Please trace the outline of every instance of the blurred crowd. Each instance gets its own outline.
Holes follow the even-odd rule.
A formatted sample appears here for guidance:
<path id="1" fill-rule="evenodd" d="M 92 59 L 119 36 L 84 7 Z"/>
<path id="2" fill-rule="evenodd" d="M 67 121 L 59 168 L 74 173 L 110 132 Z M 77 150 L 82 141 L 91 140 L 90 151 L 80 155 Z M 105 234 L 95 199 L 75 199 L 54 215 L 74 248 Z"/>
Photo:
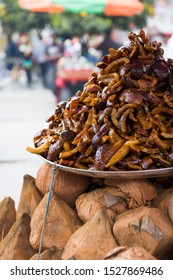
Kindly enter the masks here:
<path id="1" fill-rule="evenodd" d="M 58 36 L 57 32 L 49 31 L 50 32 L 44 30 L 39 32 L 35 30 L 27 34 L 19 34 L 15 33 L 8 36 L 6 46 L 4 51 L 5 55 L 5 61 L 6 67 L 15 77 L 17 79 L 21 68 L 26 73 L 26 83 L 29 88 L 33 86 L 33 76 L 37 75 L 42 83 L 43 87 L 50 89 L 57 98 L 57 102 L 59 99 L 61 90 L 65 87 L 69 87 L 70 94 L 73 95 L 86 81 L 81 79 L 74 81 L 63 80 L 59 74 L 60 70 L 65 69 L 71 69 L 73 74 L 77 70 L 78 79 L 81 72 L 87 69 L 94 71 L 96 62 L 100 61 L 101 57 L 108 53 L 109 48 L 114 48 L 116 49 L 126 44 L 128 37 L 128 32 L 115 29 L 109 30 L 101 35 L 93 35 L 91 36 L 87 33 L 80 37 L 75 36 L 71 38 Z M 162 43 L 165 53 L 165 58 L 173 57 L 173 34 L 161 34 L 153 29 L 151 34 L 149 34 L 152 40 L 156 40 Z"/>
<path id="2" fill-rule="evenodd" d="M 40 79 L 44 87 L 49 88 L 57 96 L 58 85 L 61 87 L 63 83 L 59 79 L 57 83 L 58 71 L 61 68 L 76 70 L 80 70 L 89 68 L 94 70 L 95 63 L 101 59 L 101 57 L 107 53 L 109 48 L 112 47 L 117 48 L 124 44 L 118 35 L 117 37 L 116 30 L 110 30 L 104 34 L 91 36 L 87 33 L 80 37 L 76 36 L 71 38 L 65 37 L 67 38 L 60 37 L 57 33 L 52 31 L 46 32 L 44 30 L 40 32 L 34 31 L 27 34 L 19 34 L 15 33 L 8 36 L 6 46 L 4 51 L 5 55 L 5 61 L 7 69 L 14 75 L 18 75 L 17 71 L 20 69 L 25 70 L 27 86 L 32 88 L 33 84 L 33 76 L 37 75 Z M 75 86 L 73 81 L 71 88 Z"/>

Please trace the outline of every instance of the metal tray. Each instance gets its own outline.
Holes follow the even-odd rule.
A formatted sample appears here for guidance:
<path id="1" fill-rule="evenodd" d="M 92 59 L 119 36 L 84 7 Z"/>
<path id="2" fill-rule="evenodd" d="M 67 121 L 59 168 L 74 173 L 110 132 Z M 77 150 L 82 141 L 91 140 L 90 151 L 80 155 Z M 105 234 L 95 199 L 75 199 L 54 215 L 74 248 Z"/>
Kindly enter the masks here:
<path id="1" fill-rule="evenodd" d="M 61 170 L 71 173 L 85 176 L 98 178 L 102 178 L 121 179 L 135 179 L 163 177 L 173 176 L 173 167 L 167 168 L 153 169 L 147 170 L 127 171 L 96 171 L 80 169 L 69 167 L 57 164 L 48 160 L 41 156 L 42 159 L 49 164 L 56 167 Z"/>

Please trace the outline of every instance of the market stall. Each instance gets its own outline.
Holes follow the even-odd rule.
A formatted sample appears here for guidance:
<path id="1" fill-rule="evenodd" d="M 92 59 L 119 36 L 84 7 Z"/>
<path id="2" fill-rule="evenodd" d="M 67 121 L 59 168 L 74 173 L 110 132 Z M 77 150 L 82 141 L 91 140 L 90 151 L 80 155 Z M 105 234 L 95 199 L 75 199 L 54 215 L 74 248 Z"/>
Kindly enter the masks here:
<path id="1" fill-rule="evenodd" d="M 73 96 L 77 91 L 82 89 L 84 84 L 86 83 L 88 79 L 94 71 L 98 71 L 98 70 L 94 63 L 90 62 L 86 58 L 81 56 L 82 57 L 76 58 L 78 57 L 63 57 L 58 60 L 57 67 L 57 73 L 55 83 L 57 90 L 57 101 L 64 100 L 63 95 L 64 90 L 68 91 L 69 97 Z"/>

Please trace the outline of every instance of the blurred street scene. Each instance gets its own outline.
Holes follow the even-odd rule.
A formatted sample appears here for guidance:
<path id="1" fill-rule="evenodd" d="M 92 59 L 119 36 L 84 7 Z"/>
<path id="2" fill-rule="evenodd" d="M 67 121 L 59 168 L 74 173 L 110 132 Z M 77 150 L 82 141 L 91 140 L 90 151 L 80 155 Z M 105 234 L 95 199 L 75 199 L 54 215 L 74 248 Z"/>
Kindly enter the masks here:
<path id="1" fill-rule="evenodd" d="M 54 113 L 57 102 L 66 100 L 82 89 L 92 72 L 98 71 L 96 64 L 109 52 L 109 48 L 118 48 L 127 43 L 129 31 L 135 32 L 140 29 L 144 29 L 151 39 L 161 42 L 164 49 L 165 58 L 173 58 L 173 0 L 152 0 L 138 1 L 143 4 L 143 8 L 134 14 L 128 8 L 116 15 L 102 13 L 97 10 L 95 14 L 90 11 L 64 11 L 57 9 L 53 10 L 50 1 L 43 1 L 43 7 L 39 10 L 30 6 L 21 6 L 30 1 L 16 1 L 5 0 L 0 2 L 0 127 L 1 131 L 0 146 L 0 180 L 1 184 L 0 201 L 6 196 L 11 196 L 18 204 L 24 175 L 29 174 L 35 177 L 38 170 L 42 163 L 40 158 L 26 152 L 26 146 L 33 146 L 32 140 L 36 132 L 47 126 L 45 119 Z M 51 6 L 45 6 L 47 2 Z"/>
<path id="2" fill-rule="evenodd" d="M 18 203 L 19 199 L 19 195 L 21 191 L 24 174 L 29 174 L 35 177 L 38 170 L 42 163 L 40 159 L 26 151 L 27 145 L 33 146 L 32 138 L 42 128 L 47 127 L 46 118 L 54 113 L 55 105 L 55 101 L 54 97 L 50 91 L 42 88 L 42 86 L 38 83 L 34 84 L 32 90 L 26 88 L 22 82 L 15 84 L 6 81 L 6 85 L 0 89 L 0 129 L 1 133 L 0 142 L 0 180 L 1 184 L 0 201 L 6 196 L 10 196 Z"/>

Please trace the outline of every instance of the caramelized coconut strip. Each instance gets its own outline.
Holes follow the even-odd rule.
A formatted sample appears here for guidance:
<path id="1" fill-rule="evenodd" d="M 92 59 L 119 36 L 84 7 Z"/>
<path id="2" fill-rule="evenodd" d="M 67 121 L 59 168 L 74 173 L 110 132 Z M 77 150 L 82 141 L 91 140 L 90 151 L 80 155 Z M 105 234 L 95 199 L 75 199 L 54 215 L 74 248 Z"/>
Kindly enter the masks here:
<path id="1" fill-rule="evenodd" d="M 68 127 L 70 128 L 73 127 L 71 116 L 71 114 L 69 110 L 67 109 L 65 109 L 64 112 L 64 123 L 63 124 Z"/>
<path id="2" fill-rule="evenodd" d="M 84 128 L 75 138 L 72 142 L 73 145 L 77 145 L 81 142 L 86 143 L 90 143 L 91 141 L 91 137 L 89 131 L 87 127 L 84 127 Z"/>
<path id="3" fill-rule="evenodd" d="M 126 104 L 119 109 L 118 110 L 116 114 L 116 118 L 119 118 L 124 111 L 129 108 L 134 108 L 134 109 L 138 107 L 136 104 Z"/>
<path id="4" fill-rule="evenodd" d="M 90 95 L 86 97 L 83 101 L 85 104 L 86 102 L 86 105 L 90 106 L 94 106 L 98 103 L 99 99 L 100 98 L 95 97 L 95 94 L 90 94 Z"/>
<path id="5" fill-rule="evenodd" d="M 138 50 L 138 46 L 136 45 L 135 44 L 132 48 L 130 55 L 129 53 L 129 58 L 131 58 L 136 54 Z"/>
<path id="6" fill-rule="evenodd" d="M 140 30 L 139 33 L 138 38 L 139 36 L 144 44 L 144 47 L 147 43 L 147 45 L 150 44 L 150 40 L 149 39 L 146 35 L 144 31 L 145 30 Z"/>
<path id="7" fill-rule="evenodd" d="M 142 79 L 138 80 L 137 84 L 140 89 L 145 89 L 143 90 L 147 89 L 151 89 L 152 88 L 157 84 L 158 80 L 156 78 L 150 77 L 150 79 L 148 78 L 147 80 L 144 76 L 145 79 Z"/>
<path id="8" fill-rule="evenodd" d="M 165 132 L 162 132 L 161 135 L 162 136 L 167 139 L 173 138 L 173 132 L 167 132 L 169 131 Z"/>
<path id="9" fill-rule="evenodd" d="M 154 124 L 159 127 L 162 132 L 166 132 L 168 130 L 166 128 L 161 121 L 162 120 L 157 119 L 157 120 L 151 117 L 150 118 L 150 122 Z"/>
<path id="10" fill-rule="evenodd" d="M 119 58 L 112 62 L 106 67 L 105 71 L 106 73 L 110 73 L 112 69 L 114 72 L 117 71 L 120 66 L 120 65 L 125 64 L 131 63 L 130 62 L 130 60 L 126 57 L 122 57 L 120 58 Z"/>
<path id="11" fill-rule="evenodd" d="M 108 141 L 109 140 L 109 136 L 107 135 L 105 135 L 101 138 L 100 143 L 102 145 Z"/>
<path id="12" fill-rule="evenodd" d="M 122 83 L 123 79 L 118 80 L 120 81 L 114 81 L 113 85 L 111 87 L 111 91 L 113 92 L 118 88 L 121 86 L 121 89 L 123 87 Z"/>
<path id="13" fill-rule="evenodd" d="M 115 108 L 113 108 L 111 114 L 111 119 L 113 124 L 118 128 L 119 128 L 119 122 L 117 118 L 116 119 L 117 109 Z"/>
<path id="14" fill-rule="evenodd" d="M 146 61 L 144 60 L 150 60 L 154 61 L 154 55 L 152 54 L 147 54 L 149 55 L 143 54 L 141 55 L 140 56 L 139 54 L 138 59 Z"/>
<path id="15" fill-rule="evenodd" d="M 171 115 L 172 117 L 173 115 L 173 110 L 163 106 L 161 107 L 157 107 L 152 110 L 152 114 L 154 115 L 162 113 Z"/>
<path id="16" fill-rule="evenodd" d="M 109 116 L 112 110 L 112 108 L 110 107 L 108 107 L 102 111 L 101 110 L 97 116 L 98 118 L 98 124 L 100 124 L 106 116 Z"/>
<path id="17" fill-rule="evenodd" d="M 91 93 L 93 94 L 91 94 L 86 97 L 85 98 L 83 101 L 85 103 L 90 102 L 95 96 L 95 94 Z"/>
<path id="18" fill-rule="evenodd" d="M 116 59 L 117 58 L 120 56 L 120 51 L 117 50 L 113 48 L 109 48 L 109 50 L 111 57 L 112 58 Z"/>
<path id="19" fill-rule="evenodd" d="M 130 150 L 130 145 L 132 144 L 136 145 L 134 144 L 138 144 L 138 140 L 129 140 L 131 141 L 126 141 L 115 154 L 114 154 L 106 165 L 106 168 L 111 167 L 109 166 L 114 165 L 124 158 L 129 152 Z"/>
<path id="20" fill-rule="evenodd" d="M 147 60 L 146 59 L 146 52 L 144 47 L 141 43 L 139 46 L 139 51 L 140 53 L 138 57 L 139 60 L 142 55 L 143 59 Z"/>
<path id="21" fill-rule="evenodd" d="M 84 142 L 90 143 L 91 141 L 90 135 L 88 130 L 89 130 L 90 127 L 97 124 L 96 118 L 95 109 L 96 108 L 92 107 L 89 112 L 87 120 L 83 129 L 73 140 L 72 144 L 75 145 L 76 145 L 81 141 L 82 143 L 84 139 L 86 141 Z"/>
<path id="22" fill-rule="evenodd" d="M 150 154 L 156 154 L 160 152 L 159 148 L 148 148 L 141 146 L 140 150 L 145 153 Z"/>
<path id="23" fill-rule="evenodd" d="M 119 81 L 119 77 L 120 78 L 118 74 L 119 73 L 114 72 L 114 73 L 100 75 L 99 73 L 98 75 L 98 80 L 102 81 L 105 85 L 108 85 L 111 81 L 116 80 L 114 81 Z"/>
<path id="24" fill-rule="evenodd" d="M 69 141 L 65 141 L 64 144 L 64 149 L 65 151 L 69 151 L 71 147 L 70 144 L 70 142 Z"/>
<path id="25" fill-rule="evenodd" d="M 135 110 L 131 109 L 127 109 L 122 115 L 120 118 L 119 123 L 119 127 L 122 132 L 125 133 L 127 130 L 126 124 L 127 118 L 131 111 L 132 112 Z"/>
<path id="26" fill-rule="evenodd" d="M 59 158 L 66 158 L 71 156 L 77 153 L 78 151 L 78 147 L 75 147 L 75 148 L 69 151 L 65 151 L 60 153 L 59 156 Z"/>
<path id="27" fill-rule="evenodd" d="M 169 96 L 165 95 L 163 97 L 165 103 L 171 108 L 173 108 L 173 102 L 170 101 L 173 101 L 173 98 Z"/>
<path id="28" fill-rule="evenodd" d="M 101 126 L 99 131 L 96 133 L 92 139 L 92 144 L 91 142 L 93 149 L 96 149 L 99 144 L 100 144 L 101 138 L 105 135 L 106 135 L 109 130 L 109 123 L 107 122 L 105 123 Z"/>
<path id="29" fill-rule="evenodd" d="M 83 90 L 80 96 L 80 102 L 84 102 L 83 101 L 89 94 L 90 93 Z"/>
<path id="30" fill-rule="evenodd" d="M 113 144 L 120 140 L 123 140 L 117 133 L 113 128 L 110 128 L 108 135 L 109 135 L 109 140 L 111 144 Z"/>
<path id="31" fill-rule="evenodd" d="M 168 161 L 164 159 L 159 155 L 151 155 L 152 159 L 153 159 L 157 162 L 163 167 L 170 167 L 171 165 L 172 164 Z"/>
<path id="32" fill-rule="evenodd" d="M 102 89 L 99 85 L 95 84 L 86 84 L 88 85 L 84 86 L 84 91 L 90 93 L 94 93 L 100 91 L 102 91 Z"/>
<path id="33" fill-rule="evenodd" d="M 157 145 L 161 148 L 165 150 L 169 150 L 171 147 L 171 141 L 169 140 L 162 140 L 158 137 L 159 136 L 155 134 L 153 137 L 154 140 Z"/>
<path id="34" fill-rule="evenodd" d="M 142 169 L 141 166 L 137 165 L 138 164 L 134 164 L 131 162 L 127 162 L 128 167 L 135 170 L 141 170 Z"/>
<path id="35" fill-rule="evenodd" d="M 82 169 L 87 170 L 88 168 L 84 165 L 80 163 L 75 163 L 74 167 L 75 165 L 75 168 L 80 169 Z"/>
<path id="36" fill-rule="evenodd" d="M 33 139 L 34 143 L 37 143 L 38 142 L 45 137 L 46 137 L 47 133 L 48 135 L 50 131 L 49 129 L 42 129 L 42 130 L 36 133 Z"/>
<path id="37" fill-rule="evenodd" d="M 137 144 L 136 146 L 136 143 L 132 142 L 133 143 L 129 143 L 131 144 L 129 145 L 132 151 L 136 151 L 134 152 L 138 154 L 138 156 L 141 152 L 140 153 L 140 148 Z M 139 144 L 139 141 L 138 142 Z"/>
<path id="38" fill-rule="evenodd" d="M 123 84 L 121 84 L 121 85 L 114 89 L 114 93 L 118 92 L 123 88 Z"/>
<path id="39" fill-rule="evenodd" d="M 89 112 L 88 117 L 88 118 L 85 124 L 85 128 L 88 128 L 94 124 L 97 124 L 96 119 L 95 109 L 96 108 L 92 107 Z"/>
<path id="40" fill-rule="evenodd" d="M 91 143 L 91 136 L 88 129 L 85 127 L 84 128 L 80 138 L 79 143 L 81 142 L 84 143 Z"/>
<path id="41" fill-rule="evenodd" d="M 86 151 L 84 155 L 86 156 L 84 157 L 88 157 L 92 154 L 93 150 L 92 146 L 90 146 Z"/>
<path id="42" fill-rule="evenodd" d="M 51 143 L 51 141 L 47 140 L 49 141 L 47 141 L 40 146 L 35 148 L 31 147 L 27 147 L 26 150 L 31 153 L 36 154 L 40 154 L 48 149 Z"/>
<path id="43" fill-rule="evenodd" d="M 96 119 L 95 109 L 96 108 L 92 107 L 89 112 L 88 115 L 88 117 L 84 127 L 82 131 L 77 135 L 76 136 L 73 140 L 72 144 L 75 145 L 77 145 L 83 137 L 84 135 L 86 136 L 88 135 L 89 137 L 89 133 L 86 130 L 90 129 L 88 128 L 94 125 L 95 124 L 97 124 Z"/>
<path id="44" fill-rule="evenodd" d="M 148 121 L 146 120 L 147 116 L 145 116 L 145 115 L 141 110 L 139 111 L 138 112 L 138 113 L 136 117 L 138 121 L 142 127 L 142 128 L 148 130 L 146 129 L 151 129 L 152 127 L 152 125 L 149 121 L 148 119 Z"/>

